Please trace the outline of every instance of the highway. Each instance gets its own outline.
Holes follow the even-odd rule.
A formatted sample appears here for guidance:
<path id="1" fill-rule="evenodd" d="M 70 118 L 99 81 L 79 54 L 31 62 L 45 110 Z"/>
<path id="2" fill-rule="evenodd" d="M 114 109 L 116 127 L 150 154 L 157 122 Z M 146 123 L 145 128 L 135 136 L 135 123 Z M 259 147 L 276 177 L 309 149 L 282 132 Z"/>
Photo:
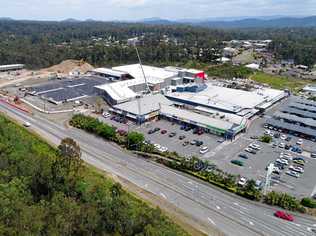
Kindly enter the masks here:
<path id="1" fill-rule="evenodd" d="M 281 236 L 316 235 L 311 229 L 316 228 L 316 220 L 310 217 L 299 215 L 295 215 L 295 222 L 289 222 L 276 218 L 272 215 L 276 209 L 264 205 L 251 202 L 220 190 L 212 186 L 173 170 L 141 158 L 136 157 L 114 145 L 94 136 L 73 128 L 67 128 L 47 120 L 36 115 L 30 115 L 15 109 L 4 103 L 0 103 L 0 111 L 20 122 L 28 122 L 32 124 L 31 129 L 42 136 L 51 143 L 59 144 L 61 139 L 66 137 L 70 137 L 74 139 L 80 144 L 82 151 L 84 160 L 98 168 L 121 177 L 173 204 L 194 219 L 209 226 L 209 228 L 200 228 L 206 231 L 212 232 L 211 229 L 215 227 L 221 230 L 225 235 L 240 236 L 271 235 Z"/>

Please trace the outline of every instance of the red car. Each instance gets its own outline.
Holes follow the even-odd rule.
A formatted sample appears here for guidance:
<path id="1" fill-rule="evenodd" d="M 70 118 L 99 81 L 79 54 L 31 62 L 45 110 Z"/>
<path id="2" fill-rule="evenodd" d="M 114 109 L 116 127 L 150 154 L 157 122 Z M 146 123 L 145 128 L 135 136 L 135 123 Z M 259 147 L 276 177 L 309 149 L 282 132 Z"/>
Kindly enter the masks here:
<path id="1" fill-rule="evenodd" d="M 273 214 L 277 217 L 288 221 L 294 221 L 294 217 L 290 214 L 283 211 L 277 211 Z"/>
<path id="2" fill-rule="evenodd" d="M 166 134 L 167 132 L 167 130 L 163 130 L 162 129 L 161 134 Z"/>

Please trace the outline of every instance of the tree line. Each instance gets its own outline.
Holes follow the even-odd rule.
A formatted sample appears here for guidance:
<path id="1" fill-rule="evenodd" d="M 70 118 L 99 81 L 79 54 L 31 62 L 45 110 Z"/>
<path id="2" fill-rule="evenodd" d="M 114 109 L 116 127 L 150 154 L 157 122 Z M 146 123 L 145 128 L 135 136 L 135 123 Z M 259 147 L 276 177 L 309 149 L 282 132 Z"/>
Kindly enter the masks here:
<path id="1" fill-rule="evenodd" d="M 166 235 L 187 235 L 184 231 L 163 215 L 160 209 L 154 209 L 125 191 L 120 184 L 114 183 L 110 180 L 95 172 L 84 164 L 81 159 L 81 150 L 77 143 L 69 137 L 63 140 L 57 149 L 53 148 L 39 138 L 0 115 L 0 235 L 74 235 L 78 236 L 97 235 L 134 235 L 143 236 Z"/>

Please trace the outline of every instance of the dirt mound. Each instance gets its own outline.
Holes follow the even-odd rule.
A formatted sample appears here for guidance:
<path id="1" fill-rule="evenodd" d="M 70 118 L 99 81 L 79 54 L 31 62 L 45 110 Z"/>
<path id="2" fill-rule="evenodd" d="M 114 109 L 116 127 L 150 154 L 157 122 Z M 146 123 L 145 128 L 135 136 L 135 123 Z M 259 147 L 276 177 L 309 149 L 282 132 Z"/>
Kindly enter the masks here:
<path id="1" fill-rule="evenodd" d="M 87 63 L 81 60 L 82 61 L 76 60 L 65 60 L 59 64 L 42 70 L 44 72 L 48 72 L 65 74 L 74 73 L 77 71 L 78 71 L 81 73 L 85 73 L 90 70 L 94 69 L 94 67 Z"/>

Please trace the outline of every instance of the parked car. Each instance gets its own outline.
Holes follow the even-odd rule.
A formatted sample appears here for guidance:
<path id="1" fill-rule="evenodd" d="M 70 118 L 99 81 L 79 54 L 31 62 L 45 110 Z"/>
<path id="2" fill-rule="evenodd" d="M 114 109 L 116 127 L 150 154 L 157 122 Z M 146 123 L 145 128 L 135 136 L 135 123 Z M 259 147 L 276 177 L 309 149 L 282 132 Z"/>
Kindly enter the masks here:
<path id="1" fill-rule="evenodd" d="M 286 172 L 286 174 L 293 177 L 298 178 L 300 177 L 300 174 L 294 171 L 290 170 Z"/>
<path id="2" fill-rule="evenodd" d="M 190 142 L 188 141 L 186 141 L 181 145 L 185 146 L 189 145 Z"/>
<path id="3" fill-rule="evenodd" d="M 291 141 L 292 137 L 288 136 L 285 140 L 288 142 Z"/>
<path id="4" fill-rule="evenodd" d="M 177 133 L 173 132 L 169 134 L 170 139 L 171 138 L 176 136 L 176 134 Z"/>
<path id="5" fill-rule="evenodd" d="M 190 142 L 191 145 L 196 145 L 197 141 L 198 140 L 193 140 L 191 141 Z"/>
<path id="6" fill-rule="evenodd" d="M 276 162 L 284 165 L 288 165 L 289 164 L 288 160 L 284 159 L 277 159 Z"/>
<path id="7" fill-rule="evenodd" d="M 167 130 L 163 130 L 162 129 L 161 134 L 166 134 L 167 132 Z"/>
<path id="8" fill-rule="evenodd" d="M 304 172 L 304 168 L 300 166 L 290 166 L 289 169 L 290 170 L 297 172 L 301 174 L 305 173 Z"/>
<path id="9" fill-rule="evenodd" d="M 148 132 L 148 134 L 152 134 L 156 132 L 152 129 L 151 128 Z"/>
<path id="10" fill-rule="evenodd" d="M 303 140 L 301 139 L 297 139 L 299 140 L 295 143 L 298 145 L 302 145 L 303 144 Z"/>
<path id="11" fill-rule="evenodd" d="M 316 158 L 316 152 L 312 152 L 314 153 L 311 153 L 311 158 Z"/>
<path id="12" fill-rule="evenodd" d="M 287 139 L 287 136 L 285 135 L 281 135 L 280 139 L 285 140 Z"/>
<path id="13" fill-rule="evenodd" d="M 185 135 L 181 135 L 180 137 L 179 135 L 179 140 L 182 140 L 186 138 L 186 136 Z"/>
<path id="14" fill-rule="evenodd" d="M 285 143 L 280 143 L 279 146 L 279 148 L 285 148 Z"/>
<path id="15" fill-rule="evenodd" d="M 261 148 L 262 147 L 258 144 L 253 143 L 249 145 L 249 147 L 255 150 L 260 150 Z"/>
<path id="16" fill-rule="evenodd" d="M 203 145 L 203 141 L 196 140 L 196 144 L 194 145 L 198 146 L 202 146 Z"/>
<path id="17" fill-rule="evenodd" d="M 244 163 L 242 161 L 238 160 L 232 160 L 231 163 L 239 166 L 244 166 Z"/>
<path id="18" fill-rule="evenodd" d="M 303 166 L 305 165 L 305 162 L 301 160 L 293 160 L 293 163 Z"/>
<path id="19" fill-rule="evenodd" d="M 155 129 L 154 127 L 154 132 L 156 132 L 160 131 L 160 128 L 156 127 Z"/>
<path id="20" fill-rule="evenodd" d="M 239 154 L 239 158 L 240 157 L 244 159 L 249 159 L 248 155 L 243 153 Z"/>
<path id="21" fill-rule="evenodd" d="M 209 150 L 207 146 L 203 146 L 205 147 L 201 147 L 200 152 L 200 154 L 204 154 L 208 152 Z"/>
<path id="22" fill-rule="evenodd" d="M 248 180 L 244 177 L 241 177 L 238 182 L 238 185 L 244 187 L 246 185 L 247 181 Z"/>
<path id="23" fill-rule="evenodd" d="M 283 211 L 276 211 L 274 214 L 274 216 L 288 221 L 292 221 L 290 222 L 294 221 L 294 217 L 290 214 Z"/>
<path id="24" fill-rule="evenodd" d="M 107 112 L 103 112 L 102 115 L 104 118 L 107 118 L 111 116 L 111 114 Z"/>
<path id="25" fill-rule="evenodd" d="M 251 148 L 246 148 L 245 151 L 252 154 L 256 154 L 257 153 L 256 150 L 255 150 Z"/>
<path id="26" fill-rule="evenodd" d="M 183 130 L 186 131 L 190 131 L 191 129 L 191 127 L 187 127 Z"/>

